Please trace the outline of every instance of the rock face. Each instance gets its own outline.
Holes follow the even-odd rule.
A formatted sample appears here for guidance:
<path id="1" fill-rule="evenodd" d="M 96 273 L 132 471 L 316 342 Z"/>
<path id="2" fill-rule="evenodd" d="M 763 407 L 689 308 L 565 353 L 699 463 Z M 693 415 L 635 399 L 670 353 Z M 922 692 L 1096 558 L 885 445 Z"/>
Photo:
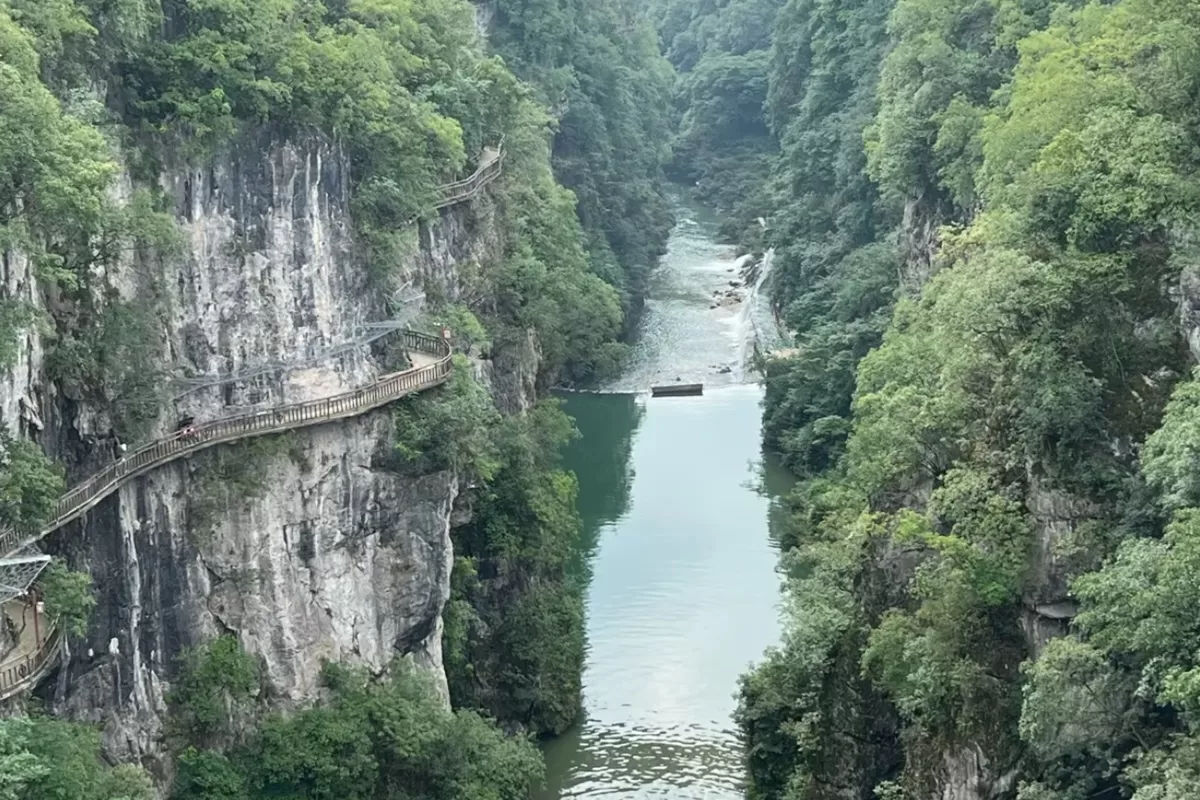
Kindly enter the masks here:
<path id="1" fill-rule="evenodd" d="M 105 749 L 122 760 L 154 758 L 165 709 L 164 694 L 180 650 L 224 633 L 235 633 L 245 649 L 258 657 L 273 698 L 285 705 L 316 697 L 323 660 L 347 660 L 381 670 L 397 653 L 408 653 L 444 685 L 440 651 L 441 611 L 448 596 L 451 564 L 450 515 L 458 492 L 457 477 L 445 472 L 408 479 L 382 469 L 378 458 L 391 430 L 386 410 L 340 424 L 320 426 L 262 444 L 236 445 L 164 467 L 126 486 L 82 525 L 72 525 L 57 534 L 75 562 L 97 577 L 99 608 L 85 641 L 77 642 L 53 692 L 55 711 L 105 724 Z M 255 475 L 254 489 L 245 489 L 246 472 Z"/>
<path id="2" fill-rule="evenodd" d="M 51 535 L 44 544 L 93 576 L 98 602 L 87 637 L 71 642 L 61 670 L 38 690 L 58 713 L 103 723 L 105 750 L 120 760 L 140 760 L 165 776 L 160 739 L 169 687 L 183 649 L 228 632 L 261 661 L 271 700 L 285 706 L 314 698 L 323 660 L 344 659 L 382 671 L 396 654 L 407 655 L 445 686 L 440 650 L 441 610 L 449 594 L 451 517 L 460 493 L 454 473 L 403 476 L 389 470 L 391 415 L 385 408 L 355 419 L 216 448 L 170 464 L 129 483 L 86 516 Z M 199 169 L 168 169 L 161 180 L 184 234 L 185 255 L 149 269 L 132 262 L 104 275 L 104 283 L 128 302 L 156 302 L 162 337 L 158 368 L 190 380 L 171 385 L 172 400 L 150 434 L 161 435 L 187 414 L 199 421 L 346 391 L 389 369 L 367 345 L 349 346 L 390 314 L 388 303 L 397 284 L 459 300 L 480 264 L 497 257 L 500 239 L 488 199 L 443 211 L 440 220 L 421 226 L 411 259 L 391 267 L 396 283 L 385 287 L 354 259 L 350 230 L 348 166 L 338 147 L 319 137 L 285 140 L 264 129 Z M 70 483 L 114 458 L 111 424 L 104 410 L 68 398 L 46 378 L 40 333 L 28 332 L 14 370 L 0 376 L 0 412 L 9 431 L 45 429 L 39 439 L 68 466 Z M 520 406 L 538 366 L 535 341 L 513 350 L 507 364 L 491 365 L 493 383 L 506 388 L 502 402 Z M 9 295 L 41 302 L 24 261 L 7 253 L 0 264 Z"/>
<path id="3" fill-rule="evenodd" d="M 1179 311 L 1179 324 L 1188 344 L 1190 354 L 1194 362 L 1200 363 L 1200 270 L 1190 263 L 1182 270 L 1178 287 L 1175 292 Z"/>
<path id="4" fill-rule="evenodd" d="M 1015 787 L 1019 773 L 1014 767 L 999 775 L 995 775 L 995 769 L 981 748 L 974 744 L 943 753 L 943 773 L 936 800 L 994 800 L 1009 796 Z"/>
<path id="5" fill-rule="evenodd" d="M 1023 601 L 1024 607 L 1021 624 L 1027 647 L 1032 657 L 1037 657 L 1050 640 L 1065 633 L 1076 608 L 1069 591 L 1069 581 L 1078 571 L 1067 553 L 1070 538 L 1078 525 L 1098 516 L 1101 511 L 1094 504 L 1064 491 L 1046 486 L 1032 474 L 1026 505 L 1034 521 L 1034 543 L 1030 561 L 1030 572 Z"/>
<path id="6" fill-rule="evenodd" d="M 932 275 L 934 258 L 939 243 L 938 228 L 948 217 L 946 210 L 924 198 L 908 198 L 904 205 L 899 246 L 903 255 L 900 273 L 902 288 L 909 293 L 916 295 Z"/>

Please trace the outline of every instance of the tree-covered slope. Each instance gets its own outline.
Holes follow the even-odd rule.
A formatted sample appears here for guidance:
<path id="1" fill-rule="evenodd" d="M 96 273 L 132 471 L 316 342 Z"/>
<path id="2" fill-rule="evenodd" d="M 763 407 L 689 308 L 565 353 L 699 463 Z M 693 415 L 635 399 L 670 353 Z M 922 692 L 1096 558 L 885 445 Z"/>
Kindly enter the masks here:
<path id="1" fill-rule="evenodd" d="M 755 798 L 876 797 L 1019 797 L 1023 800 L 1082 800 L 1089 797 L 1183 798 L 1196 786 L 1193 679 L 1200 607 L 1186 583 L 1195 511 L 1190 322 L 1197 171 L 1200 18 L 1190 4 L 1130 0 L 1101 4 L 911 0 L 851 4 L 790 0 L 774 27 L 768 111 L 783 151 L 775 173 L 774 243 L 780 252 L 775 300 L 795 337 L 793 353 L 767 362 L 766 436 L 802 478 L 787 559 L 792 615 L 784 643 L 744 680 L 740 712 Z"/>
<path id="2" fill-rule="evenodd" d="M 764 106 L 767 96 L 771 32 L 782 0 L 657 0 L 655 15 L 666 55 L 679 72 L 675 93 L 679 119 L 670 173 L 675 180 L 695 185 L 701 198 L 726 217 L 722 228 L 729 236 L 753 243 L 760 243 L 762 231 L 757 219 L 769 213 L 765 188 L 778 147 L 768 125 Z"/>
<path id="3" fill-rule="evenodd" d="M 489 39 L 516 74 L 537 88 L 537 98 L 548 107 L 555 122 L 553 157 L 555 176 L 574 192 L 593 270 L 619 290 L 626 312 L 637 312 L 644 298 L 647 275 L 664 249 L 673 218 L 662 185 L 662 170 L 670 151 L 670 94 L 673 78 L 670 64 L 663 59 L 643 5 L 631 0 L 495 0 L 487 5 L 493 15 Z"/>

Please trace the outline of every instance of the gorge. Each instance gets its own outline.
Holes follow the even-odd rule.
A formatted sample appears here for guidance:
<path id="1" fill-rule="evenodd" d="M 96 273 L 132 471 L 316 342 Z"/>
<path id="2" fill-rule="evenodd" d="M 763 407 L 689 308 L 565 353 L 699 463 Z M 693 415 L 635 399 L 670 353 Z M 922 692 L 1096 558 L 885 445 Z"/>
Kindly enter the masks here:
<path id="1" fill-rule="evenodd" d="M 1200 787 L 1200 594 L 1196 593 L 1198 287 L 1195 264 L 1200 10 L 1181 0 L 0 0 L 0 766 L 0 800 L 512 799 L 601 796 L 794 800 L 1186 800 Z M 646 399 L 650 384 L 705 383 L 702 398 Z"/>

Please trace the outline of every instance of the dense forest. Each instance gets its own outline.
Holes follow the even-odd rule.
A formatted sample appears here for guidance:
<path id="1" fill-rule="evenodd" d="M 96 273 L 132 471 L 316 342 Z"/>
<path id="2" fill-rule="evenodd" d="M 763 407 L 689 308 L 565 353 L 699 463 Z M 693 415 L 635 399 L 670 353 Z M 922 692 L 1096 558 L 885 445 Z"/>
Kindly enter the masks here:
<path id="1" fill-rule="evenodd" d="M 676 133 L 669 173 L 672 179 L 695 187 L 697 195 L 724 217 L 723 230 L 730 237 L 752 245 L 761 242 L 761 229 L 756 220 L 769 214 L 769 206 L 765 189 L 779 148 L 766 119 L 768 68 L 772 28 L 781 0 L 755 0 L 731 2 L 716 0 L 656 0 L 651 11 L 658 25 L 664 53 L 678 71 L 675 93 Z"/>
<path id="2" fill-rule="evenodd" d="M 560 732 L 578 715 L 583 651 L 581 590 L 565 563 L 579 533 L 574 478 L 559 468 L 557 454 L 575 432 L 569 419 L 548 400 L 525 414 L 500 413 L 468 362 L 531 336 L 538 344 L 538 387 L 592 380 L 617 368 L 643 295 L 646 273 L 662 250 L 672 218 L 661 179 L 669 154 L 672 69 L 659 52 L 654 30 L 629 3 L 472 3 L 448 0 L 0 0 L 0 252 L 30 257 L 55 308 L 47 368 L 70 401 L 105 409 L 123 440 L 137 443 L 160 412 L 166 382 L 155 361 L 162 297 L 152 272 L 155 259 L 177 258 L 181 244 L 159 181 L 164 172 L 257 145 L 260 135 L 334 140 L 347 157 L 355 259 L 386 295 L 398 265 L 415 250 L 418 227 L 434 218 L 435 187 L 472 169 L 483 147 L 504 146 L 504 173 L 490 191 L 503 257 L 469 279 L 468 293 L 452 302 L 430 290 L 421 326 L 451 325 L 459 354 L 448 386 L 396 404 L 390 469 L 404 476 L 451 469 L 476 494 L 470 524 L 454 529 L 456 560 L 443 647 L 454 712 L 400 663 L 385 679 L 330 665 L 319 705 L 288 717 L 270 712 L 258 664 L 227 637 L 180 654 L 170 697 L 170 749 L 179 761 L 173 796 L 198 800 L 274 797 L 518 798 L 540 775 L 540 758 L 524 735 Z M 139 768 L 106 766 L 95 731 L 37 715 L 0 725 L 0 798 L 130 799 L 150 796 L 150 780 Z M 30 442 L 6 440 L 0 522 L 38 530 L 65 486 L 63 471 Z M 47 608 L 79 636 L 94 605 L 86 576 L 55 564 L 44 581 Z M 246 468 L 255 457 L 287 446 L 281 437 L 215 457 L 223 497 L 262 491 Z M 148 265 L 144 303 L 126 303 L 105 288 L 105 271 L 133 252 Z M 0 368 L 13 366 L 15 333 L 34 321 L 34 310 L 6 295 L 0 305 Z"/>
<path id="3" fill-rule="evenodd" d="M 663 184 L 663 168 L 669 158 L 671 134 L 669 111 L 674 72 L 660 53 L 654 29 L 636 0 L 493 0 L 485 6 L 494 16 L 489 40 L 518 76 L 535 86 L 535 97 L 549 110 L 555 125 L 552 158 L 556 178 L 574 193 L 592 270 L 620 290 L 629 332 L 644 299 L 647 274 L 663 251 L 673 221 Z"/>
<path id="4" fill-rule="evenodd" d="M 673 3 L 667 49 L 690 76 L 682 137 L 689 147 L 721 148 L 725 138 L 770 169 L 743 192 L 769 211 L 767 239 L 749 245 L 776 249 L 772 293 L 792 346 L 766 361 L 765 438 L 799 477 L 784 563 L 790 608 L 784 643 L 743 679 L 739 712 L 752 798 L 1018 798 L 1022 800 L 1169 799 L 1192 797 L 1200 781 L 1197 680 L 1200 607 L 1194 580 L 1198 520 L 1193 242 L 1196 219 L 1200 16 L 1190 3 L 896 0 L 789 0 L 782 2 Z M 762 129 L 706 127 L 707 114 L 752 92 L 764 97 Z M 776 14 L 769 42 L 742 40 L 741 21 Z"/>
<path id="5" fill-rule="evenodd" d="M 159 315 L 152 273 L 143 304 L 106 296 L 104 271 L 135 250 L 151 265 L 181 247 L 157 179 L 168 169 L 253 143 L 254 131 L 329 137 L 347 153 L 355 255 L 384 291 L 444 181 L 471 169 L 482 148 L 504 142 L 506 171 L 493 190 L 504 251 L 460 301 L 431 296 L 425 325 L 449 324 L 460 354 L 446 387 L 396 404 L 390 469 L 404 476 L 451 469 L 476 492 L 470 521 L 455 530 L 455 563 L 443 643 L 453 711 L 401 663 L 384 678 L 329 664 L 320 703 L 285 715 L 269 708 L 257 662 L 225 636 L 180 654 L 169 700 L 176 798 L 521 798 L 538 778 L 539 758 L 524 734 L 559 734 L 577 718 L 583 653 L 581 588 L 568 565 L 579 527 L 575 482 L 556 455 L 576 432 L 554 402 L 506 415 L 473 377 L 469 360 L 533 333 L 540 345 L 539 386 L 590 381 L 616 370 L 672 219 L 663 176 L 687 183 L 722 213 L 730 240 L 774 258 L 770 292 L 790 346 L 765 357 L 764 443 L 798 477 L 783 560 L 788 608 L 784 641 L 743 678 L 737 716 L 754 800 L 984 800 L 1185 800 L 1200 783 L 1200 606 L 1200 387 L 1194 221 L 1200 196 L 1200 8 L 1178 0 L 650 0 L 490 0 L 0 0 L 0 251 L 29 257 L 57 313 L 44 320 L 17 298 L 0 298 L 0 368 L 13 366 L 15 331 L 35 323 L 49 330 L 48 376 L 70 401 L 104 408 L 123 438 L 135 443 L 158 412 L 164 383 L 151 358 Z M 0 724 L 0 800 L 149 798 L 150 777 L 138 767 L 106 765 L 94 730 L 37 715 Z M 33 443 L 4 439 L 0 523 L 36 529 L 51 513 L 65 476 Z M 57 563 L 46 575 L 45 602 L 71 631 L 87 627 L 89 580 Z"/>

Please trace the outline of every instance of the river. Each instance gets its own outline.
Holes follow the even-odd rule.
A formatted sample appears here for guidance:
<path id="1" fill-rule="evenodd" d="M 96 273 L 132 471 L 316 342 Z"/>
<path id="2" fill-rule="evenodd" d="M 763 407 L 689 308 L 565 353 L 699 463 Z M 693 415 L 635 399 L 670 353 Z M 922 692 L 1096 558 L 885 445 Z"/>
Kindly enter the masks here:
<path id="1" fill-rule="evenodd" d="M 582 565 L 588 575 L 584 717 L 574 729 L 546 745 L 547 784 L 536 800 L 575 798 L 717 800 L 741 798 L 741 752 L 732 721 L 738 676 L 778 638 L 779 585 L 775 570 L 778 554 L 770 534 L 781 513 L 778 497 L 789 487 L 783 471 L 762 459 L 760 448 L 760 387 L 740 382 L 746 362 L 745 348 L 757 303 L 711 307 L 738 277 L 732 249 L 716 243 L 715 222 L 681 201 L 668 251 L 652 278 L 647 306 L 629 368 L 604 393 L 567 395 L 564 400 L 582 435 L 567 452 L 567 466 L 578 475 L 585 547 Z M 649 399 L 649 385 L 676 381 L 706 383 L 703 397 Z"/>

